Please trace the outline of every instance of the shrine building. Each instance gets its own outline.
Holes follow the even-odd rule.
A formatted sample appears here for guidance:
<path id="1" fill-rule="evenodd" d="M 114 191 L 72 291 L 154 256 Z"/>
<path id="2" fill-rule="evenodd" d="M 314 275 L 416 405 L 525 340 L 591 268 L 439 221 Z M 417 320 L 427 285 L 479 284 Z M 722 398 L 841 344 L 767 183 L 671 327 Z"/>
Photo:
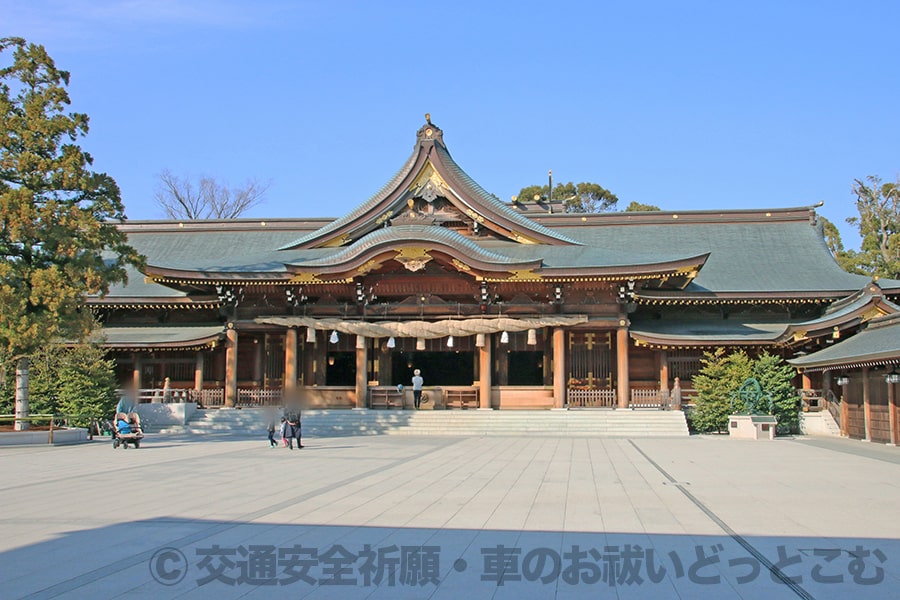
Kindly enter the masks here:
<path id="1" fill-rule="evenodd" d="M 527 409 L 602 408 L 678 408 L 690 398 L 703 353 L 718 347 L 772 352 L 793 361 L 839 345 L 872 320 L 899 312 L 900 281 L 877 281 L 841 270 L 826 247 L 816 207 L 734 210 L 573 213 L 543 199 L 505 202 L 480 187 L 451 156 L 442 130 L 428 120 L 416 133 L 412 154 L 380 190 L 341 218 L 249 219 L 202 221 L 129 221 L 121 225 L 132 245 L 147 258 L 146 268 L 90 305 L 103 323 L 101 341 L 115 359 L 121 386 L 138 390 L 160 390 L 168 377 L 167 393 L 211 407 L 276 404 L 295 399 L 320 408 L 372 408 L 404 404 L 414 369 L 421 370 L 432 408 Z M 797 387 L 842 393 L 828 364 L 799 362 Z M 900 352 L 883 365 L 900 363 Z"/>

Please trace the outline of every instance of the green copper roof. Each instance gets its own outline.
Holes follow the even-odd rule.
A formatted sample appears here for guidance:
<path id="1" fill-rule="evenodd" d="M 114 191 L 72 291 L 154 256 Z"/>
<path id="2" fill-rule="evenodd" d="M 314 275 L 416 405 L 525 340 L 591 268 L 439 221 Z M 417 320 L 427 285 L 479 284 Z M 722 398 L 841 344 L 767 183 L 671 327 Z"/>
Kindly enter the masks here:
<path id="1" fill-rule="evenodd" d="M 184 324 L 161 326 L 105 326 L 95 333 L 94 338 L 102 345 L 107 347 L 122 348 L 132 347 L 141 348 L 165 348 L 188 347 L 206 344 L 223 336 L 225 329 L 222 323 L 208 325 L 188 325 Z"/>
<path id="2" fill-rule="evenodd" d="M 850 367 L 867 363 L 900 360 L 900 312 L 871 320 L 865 329 L 855 335 L 816 352 L 788 361 L 791 365 L 802 368 L 831 367 Z"/>
<path id="3" fill-rule="evenodd" d="M 630 335 L 638 340 L 660 343 L 670 342 L 674 345 L 687 342 L 698 344 L 723 342 L 732 343 L 757 343 L 774 342 L 787 327 L 786 323 L 748 323 L 732 320 L 714 320 L 668 319 L 666 320 L 635 322 L 630 327 Z"/>

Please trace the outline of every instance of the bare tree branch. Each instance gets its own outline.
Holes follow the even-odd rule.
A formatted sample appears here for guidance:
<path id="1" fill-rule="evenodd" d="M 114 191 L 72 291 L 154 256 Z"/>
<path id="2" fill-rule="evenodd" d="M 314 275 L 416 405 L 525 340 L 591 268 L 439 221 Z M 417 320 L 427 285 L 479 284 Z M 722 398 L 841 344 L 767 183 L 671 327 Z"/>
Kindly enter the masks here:
<path id="1" fill-rule="evenodd" d="M 167 169 L 158 174 L 159 183 L 155 195 L 155 199 L 165 212 L 168 218 L 189 220 L 208 219 L 230 219 L 237 218 L 251 208 L 261 203 L 270 183 L 256 180 L 247 180 L 242 186 L 231 188 L 221 184 L 211 177 L 202 176 L 196 184 L 186 177 L 180 177 L 173 174 Z"/>

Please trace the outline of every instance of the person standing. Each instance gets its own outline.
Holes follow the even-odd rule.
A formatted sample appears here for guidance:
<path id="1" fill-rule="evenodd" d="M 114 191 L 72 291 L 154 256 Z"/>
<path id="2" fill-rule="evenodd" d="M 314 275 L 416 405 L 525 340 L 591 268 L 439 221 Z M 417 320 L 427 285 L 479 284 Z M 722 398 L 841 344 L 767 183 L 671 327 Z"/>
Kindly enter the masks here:
<path id="1" fill-rule="evenodd" d="M 297 448 L 300 449 L 304 447 L 302 444 L 301 417 L 301 412 L 299 407 L 296 412 L 292 414 L 291 423 L 292 428 L 295 435 L 296 436 Z"/>
<path id="2" fill-rule="evenodd" d="M 422 389 L 424 381 L 421 375 L 421 371 L 415 368 L 412 380 L 414 403 L 414 408 L 419 411 L 422 395 Z"/>
<path id="3" fill-rule="evenodd" d="M 292 451 L 293 447 L 293 431 L 290 423 L 287 418 L 283 417 L 281 419 L 281 435 L 282 441 L 285 447 L 289 447 Z"/>
<path id="4" fill-rule="evenodd" d="M 273 448 L 277 446 L 277 443 L 274 437 L 276 429 L 275 416 L 270 416 L 267 421 L 268 440 L 270 444 L 270 448 Z"/>

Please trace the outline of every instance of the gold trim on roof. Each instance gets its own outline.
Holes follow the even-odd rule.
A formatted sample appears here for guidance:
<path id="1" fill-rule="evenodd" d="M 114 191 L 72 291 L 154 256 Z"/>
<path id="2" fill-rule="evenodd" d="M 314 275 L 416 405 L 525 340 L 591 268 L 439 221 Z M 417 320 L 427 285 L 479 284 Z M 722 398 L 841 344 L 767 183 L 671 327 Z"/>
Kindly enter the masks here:
<path id="1" fill-rule="evenodd" d="M 471 271 L 471 267 L 455 258 L 450 262 L 460 271 L 468 272 Z"/>
<path id="2" fill-rule="evenodd" d="M 367 262 L 361 266 L 357 269 L 356 274 L 361 276 L 369 273 L 380 268 L 383 263 L 374 259 Z"/>
<path id="3" fill-rule="evenodd" d="M 301 272 L 296 274 L 291 278 L 290 282 L 293 283 L 320 284 L 328 283 L 320 279 L 318 273 Z"/>
<path id="4" fill-rule="evenodd" d="M 405 267 L 409 271 L 415 272 L 423 269 L 427 263 L 431 261 L 432 257 L 425 248 L 411 247 L 405 247 L 400 249 L 394 259 Z"/>

